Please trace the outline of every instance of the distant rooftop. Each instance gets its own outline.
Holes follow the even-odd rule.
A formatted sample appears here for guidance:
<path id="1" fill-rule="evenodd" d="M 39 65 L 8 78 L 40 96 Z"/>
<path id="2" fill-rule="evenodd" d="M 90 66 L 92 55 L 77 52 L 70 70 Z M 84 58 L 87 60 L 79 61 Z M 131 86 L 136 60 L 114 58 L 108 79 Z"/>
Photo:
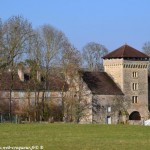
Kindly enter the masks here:
<path id="1" fill-rule="evenodd" d="M 13 82 L 12 79 L 10 72 L 5 72 L 0 74 L 0 91 L 6 91 L 11 89 L 11 85 L 13 84 L 12 90 L 17 91 L 29 91 L 27 90 L 33 91 L 38 90 L 42 91 L 44 90 L 53 91 L 57 91 L 62 92 L 62 90 L 67 91 L 68 89 L 68 84 L 61 78 L 53 75 L 49 75 L 47 82 L 47 89 L 45 89 L 45 81 L 38 82 L 27 74 L 24 75 L 25 81 L 21 81 L 19 78 L 18 74 L 16 72 L 14 75 Z"/>
<path id="2" fill-rule="evenodd" d="M 138 50 L 137 50 L 130 46 L 126 44 L 122 46 L 108 54 L 103 57 L 103 59 L 119 58 L 142 58 L 143 59 L 144 58 L 149 59 L 149 56 L 143 53 Z"/>

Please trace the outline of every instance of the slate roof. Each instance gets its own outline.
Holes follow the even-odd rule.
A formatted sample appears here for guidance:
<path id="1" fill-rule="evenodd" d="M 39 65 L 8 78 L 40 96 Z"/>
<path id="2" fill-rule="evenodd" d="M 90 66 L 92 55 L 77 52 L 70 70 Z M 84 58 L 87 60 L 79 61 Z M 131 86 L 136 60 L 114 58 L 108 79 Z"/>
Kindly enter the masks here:
<path id="1" fill-rule="evenodd" d="M 11 78 L 12 78 L 10 73 L 6 72 L 5 73 L 1 73 L 0 76 L 0 88 L 1 92 L 3 90 L 10 90 L 11 84 L 12 82 L 13 84 L 12 89 L 16 91 L 25 91 L 27 90 L 34 91 L 36 87 L 36 90 L 44 90 L 45 88 L 45 83 L 43 79 L 41 82 L 35 82 L 35 80 L 34 80 L 27 74 L 24 75 L 25 79 L 26 79 L 25 81 L 21 81 L 19 78 L 18 73 L 14 74 L 14 76 L 13 83 Z M 68 84 L 61 78 L 54 76 L 49 76 L 47 84 L 47 89 L 51 91 L 62 91 L 63 88 L 65 92 L 66 91 L 68 90 Z"/>
<path id="2" fill-rule="evenodd" d="M 149 58 L 149 56 L 141 52 L 126 44 L 122 46 L 108 54 L 103 57 L 104 59 L 117 58 Z"/>
<path id="3" fill-rule="evenodd" d="M 92 92 L 93 94 L 102 95 L 123 95 L 122 91 L 121 90 L 115 83 L 108 75 L 107 73 L 103 72 L 82 72 L 84 71 L 81 72 L 83 80 L 87 85 L 88 87 Z"/>

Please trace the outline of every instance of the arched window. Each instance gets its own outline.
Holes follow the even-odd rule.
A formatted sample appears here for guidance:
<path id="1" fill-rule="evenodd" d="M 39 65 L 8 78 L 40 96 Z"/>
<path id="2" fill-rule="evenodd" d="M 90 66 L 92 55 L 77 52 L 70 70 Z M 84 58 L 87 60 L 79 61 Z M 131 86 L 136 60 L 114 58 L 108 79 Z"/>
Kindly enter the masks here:
<path id="1" fill-rule="evenodd" d="M 129 116 L 129 120 L 141 120 L 141 117 L 139 112 L 137 111 L 132 112 Z"/>

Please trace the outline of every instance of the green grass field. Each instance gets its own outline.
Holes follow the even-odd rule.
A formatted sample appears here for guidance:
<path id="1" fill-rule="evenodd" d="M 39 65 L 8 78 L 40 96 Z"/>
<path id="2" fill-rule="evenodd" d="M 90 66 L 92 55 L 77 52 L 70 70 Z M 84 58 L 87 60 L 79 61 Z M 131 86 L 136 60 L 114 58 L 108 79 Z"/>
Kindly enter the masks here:
<path id="1" fill-rule="evenodd" d="M 97 125 L 91 124 L 87 125 L 67 124 L 57 124 L 52 124 L 0 124 L 0 149 L 4 146 L 13 146 L 11 147 L 19 146 L 26 147 L 39 146 L 33 149 L 40 149 L 42 145 L 44 150 L 125 150 L 123 149 L 130 150 L 150 150 L 150 127 L 140 126 L 118 125 Z"/>

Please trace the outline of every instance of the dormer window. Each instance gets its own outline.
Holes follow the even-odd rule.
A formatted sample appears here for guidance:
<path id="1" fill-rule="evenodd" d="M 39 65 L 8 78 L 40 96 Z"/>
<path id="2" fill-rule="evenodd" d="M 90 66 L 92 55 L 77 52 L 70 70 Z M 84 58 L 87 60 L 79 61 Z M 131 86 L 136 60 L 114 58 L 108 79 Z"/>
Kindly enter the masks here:
<path id="1" fill-rule="evenodd" d="M 24 81 L 29 81 L 31 78 L 29 74 L 24 74 Z"/>
<path id="2" fill-rule="evenodd" d="M 41 80 L 43 83 L 45 80 L 45 79 L 42 75 Z"/>

